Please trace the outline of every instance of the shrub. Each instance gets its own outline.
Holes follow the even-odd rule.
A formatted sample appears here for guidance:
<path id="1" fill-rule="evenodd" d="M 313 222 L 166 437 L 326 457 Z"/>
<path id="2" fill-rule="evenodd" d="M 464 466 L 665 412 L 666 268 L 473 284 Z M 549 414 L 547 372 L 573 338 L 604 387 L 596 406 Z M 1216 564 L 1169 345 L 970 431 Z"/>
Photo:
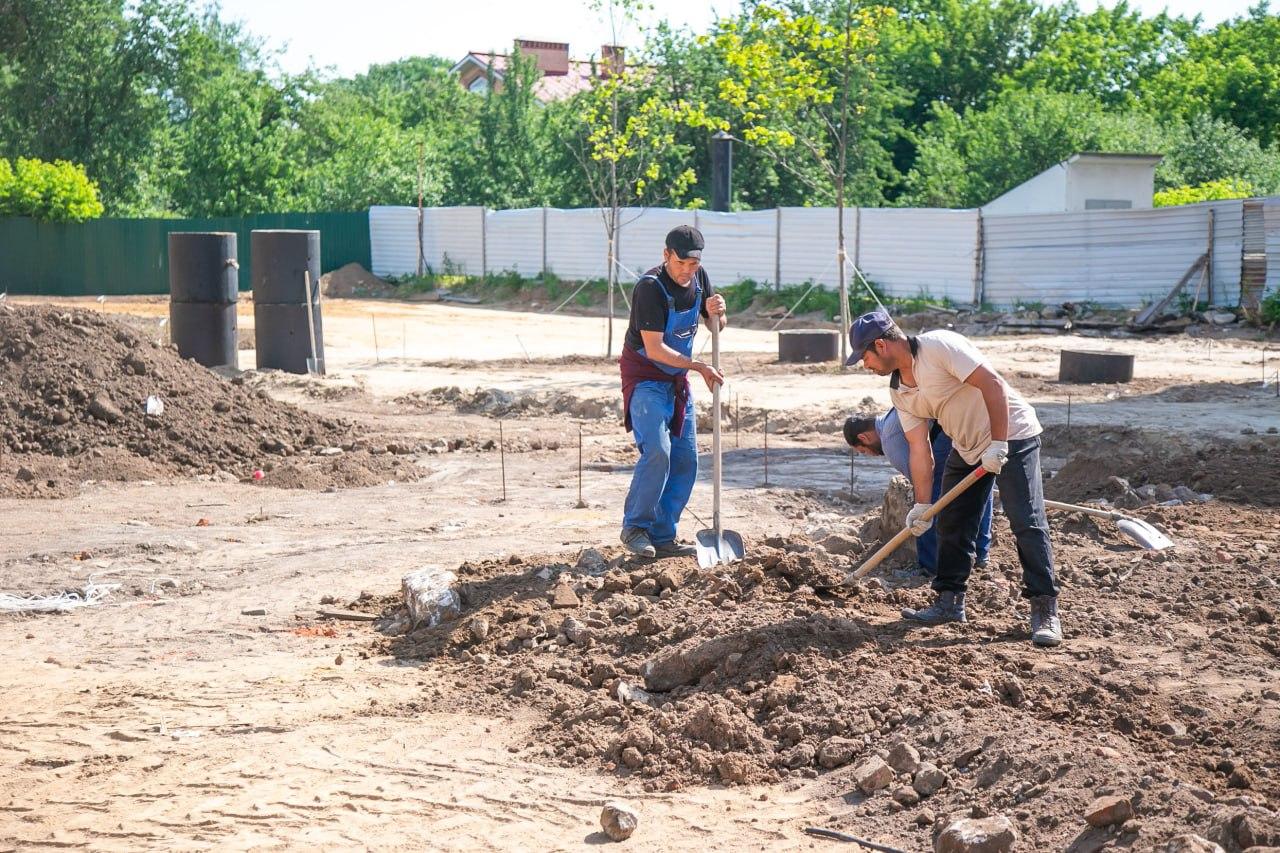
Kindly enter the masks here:
<path id="1" fill-rule="evenodd" d="M 43 220 L 80 222 L 100 216 L 104 209 L 99 199 L 97 184 L 89 179 L 82 166 L 65 161 L 47 162 L 35 159 L 18 158 L 12 166 L 8 160 L 0 158 L 0 215 L 30 217 Z"/>
<path id="2" fill-rule="evenodd" d="M 1255 188 L 1249 182 L 1239 179 L 1222 179 L 1210 181 L 1194 186 L 1183 186 L 1156 192 L 1153 197 L 1153 205 L 1158 208 L 1210 201 L 1249 198 L 1256 194 Z"/>

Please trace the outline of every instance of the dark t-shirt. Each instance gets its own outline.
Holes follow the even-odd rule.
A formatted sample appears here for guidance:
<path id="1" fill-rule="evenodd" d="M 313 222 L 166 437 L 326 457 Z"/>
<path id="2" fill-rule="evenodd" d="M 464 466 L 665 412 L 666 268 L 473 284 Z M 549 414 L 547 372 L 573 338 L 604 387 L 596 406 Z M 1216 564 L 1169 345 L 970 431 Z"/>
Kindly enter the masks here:
<path id="1" fill-rule="evenodd" d="M 636 284 L 632 294 L 630 320 L 624 344 L 634 350 L 640 351 L 644 345 L 641 330 L 663 332 L 666 328 L 668 313 L 666 297 L 657 283 L 645 277 Z M 700 283 L 702 292 L 701 317 L 707 317 L 706 302 L 714 293 L 705 269 L 700 266 L 687 287 L 681 287 L 670 278 L 663 267 L 659 266 L 648 271 L 645 276 L 659 276 L 672 297 L 677 311 L 687 311 L 692 307 L 694 300 L 695 282 Z"/>

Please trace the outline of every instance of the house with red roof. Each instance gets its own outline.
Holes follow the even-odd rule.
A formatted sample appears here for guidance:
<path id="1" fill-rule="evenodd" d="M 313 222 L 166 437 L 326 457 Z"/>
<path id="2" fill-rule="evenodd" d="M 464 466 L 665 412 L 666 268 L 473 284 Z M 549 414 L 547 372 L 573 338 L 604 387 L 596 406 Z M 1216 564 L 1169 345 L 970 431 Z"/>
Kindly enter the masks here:
<path id="1" fill-rule="evenodd" d="M 540 77 L 534 87 L 534 96 L 544 103 L 565 99 L 592 86 L 596 80 L 625 65 L 625 52 L 622 46 L 602 45 L 599 57 L 586 60 L 574 60 L 569 58 L 569 44 L 565 43 L 517 39 L 515 44 L 520 54 L 534 59 Z M 510 61 L 510 55 L 472 51 L 452 67 L 451 72 L 457 76 L 460 84 L 470 92 L 484 93 L 489 85 L 489 73 L 491 69 L 495 85 L 499 88 Z"/>

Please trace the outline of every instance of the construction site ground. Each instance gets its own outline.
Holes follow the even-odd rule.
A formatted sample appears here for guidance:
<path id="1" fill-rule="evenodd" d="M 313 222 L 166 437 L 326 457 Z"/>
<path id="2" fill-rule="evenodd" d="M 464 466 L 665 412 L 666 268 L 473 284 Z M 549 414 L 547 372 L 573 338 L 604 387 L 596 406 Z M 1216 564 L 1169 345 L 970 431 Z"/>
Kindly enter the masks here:
<path id="1" fill-rule="evenodd" d="M 1171 552 L 1141 552 L 1106 522 L 1053 514 L 1066 643 L 1052 651 L 1027 644 L 1015 550 L 1002 518 L 991 568 L 974 573 L 970 624 L 921 633 L 903 629 L 896 612 L 927 597 L 921 580 L 894 568 L 849 592 L 818 593 L 815 583 L 840 576 L 869 551 L 891 469 L 881 460 L 848 457 L 839 429 L 846 415 L 888 407 L 887 381 L 863 370 L 777 363 L 774 332 L 730 327 L 725 336 L 725 526 L 743 533 L 749 558 L 737 567 L 699 574 L 693 559 L 579 568 L 583 548 L 613 559 L 634 449 L 619 423 L 617 364 L 605 356 L 605 320 L 430 303 L 333 299 L 324 304 L 327 377 L 246 372 L 234 393 L 295 406 L 335 435 L 291 456 L 247 433 L 244 460 L 225 450 L 216 470 L 158 460 L 106 469 L 38 450 L 0 453 L 0 593 L 48 594 L 94 582 L 120 585 L 101 604 L 64 615 L 0 615 L 0 646 L 9 650 L 0 684 L 0 849 L 269 847 L 419 849 L 574 849 L 607 841 L 597 821 L 604 800 L 627 798 L 641 815 L 630 849 L 813 849 L 830 843 L 804 835 L 805 826 L 831 827 L 905 850 L 931 849 L 933 835 L 953 817 L 1006 815 L 1029 850 L 1149 849 L 1186 830 L 1241 851 L 1250 839 L 1280 845 L 1280 398 L 1263 377 L 1280 365 L 1280 350 L 1241 340 L 1000 336 L 976 342 L 1044 421 L 1049 495 L 1072 501 L 1114 496 L 1114 475 L 1140 486 L 1184 486 L 1212 500 L 1133 510 L 1179 541 Z M 466 591 L 459 620 L 406 633 L 398 595 L 402 575 L 432 565 L 456 571 Z M 57 300 L 8 298 L 13 310 L 93 310 L 126 324 L 131 346 L 165 354 L 167 303 L 157 299 Z M 909 775 L 867 795 L 853 779 L 860 762 L 907 742 L 947 777 L 940 790 L 908 804 Z M 1061 385 L 1056 378 L 1062 348 L 1135 353 L 1135 381 L 1125 385 Z M 689 508 L 710 520 L 708 393 L 697 386 L 702 469 Z M 618 700 L 620 681 L 643 687 L 646 661 L 681 671 L 650 703 Z M 1137 815 L 1106 829 L 1085 823 L 1088 806 L 1106 794 L 1129 798 Z M 318 447 L 332 440 L 358 469 L 335 472 Z M 578 605 L 551 607 L 558 580 L 574 589 Z M 375 622 L 322 618 L 321 609 L 366 612 Z M 568 616 L 591 640 L 560 644 Z M 703 526 L 686 514 L 682 536 Z"/>

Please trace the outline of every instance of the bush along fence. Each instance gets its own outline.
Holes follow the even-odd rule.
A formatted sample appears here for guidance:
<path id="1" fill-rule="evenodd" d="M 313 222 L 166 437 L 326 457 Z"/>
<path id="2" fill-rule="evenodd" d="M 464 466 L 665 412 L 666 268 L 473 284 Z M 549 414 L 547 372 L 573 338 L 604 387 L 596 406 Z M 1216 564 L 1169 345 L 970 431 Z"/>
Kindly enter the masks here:
<path id="1" fill-rule="evenodd" d="M 327 271 L 352 262 L 371 266 L 369 214 L 365 211 L 350 213 L 306 213 L 264 214 L 245 217 L 184 219 L 99 219 L 81 223 L 45 222 L 23 217 L 0 218 L 0 292 L 66 296 L 95 295 L 165 294 L 169 292 L 167 235 L 171 232 L 227 231 L 236 233 L 239 250 L 239 289 L 250 290 L 250 231 L 257 229 L 300 229 L 321 231 L 322 269 Z"/>
<path id="2" fill-rule="evenodd" d="M 895 298 L 924 297 L 959 304 L 1093 303 L 1116 307 L 1134 307 L 1161 299 L 1204 254 L 1209 256 L 1201 300 L 1217 305 L 1256 304 L 1265 289 L 1280 288 L 1280 197 L 1212 202 L 1148 210 L 1116 210 L 1027 215 L 984 215 L 981 210 L 865 208 L 846 210 L 847 271 L 852 294 L 859 286 L 853 268 Z M 603 219 L 600 210 L 539 208 L 493 211 L 478 207 L 426 208 L 421 217 L 414 207 L 373 207 L 369 212 L 372 271 L 380 275 L 412 275 L 422 262 L 429 270 L 471 275 L 514 273 L 529 279 L 548 273 L 569 281 L 605 278 L 608 257 Z M 826 288 L 837 285 L 835 208 L 793 208 L 731 213 L 650 208 L 625 210 L 618 242 L 617 275 L 624 283 L 660 261 L 664 234 L 677 224 L 696 224 L 707 238 L 702 260 L 715 281 L 725 284 L 747 280 L 774 286 L 815 282 Z"/>

